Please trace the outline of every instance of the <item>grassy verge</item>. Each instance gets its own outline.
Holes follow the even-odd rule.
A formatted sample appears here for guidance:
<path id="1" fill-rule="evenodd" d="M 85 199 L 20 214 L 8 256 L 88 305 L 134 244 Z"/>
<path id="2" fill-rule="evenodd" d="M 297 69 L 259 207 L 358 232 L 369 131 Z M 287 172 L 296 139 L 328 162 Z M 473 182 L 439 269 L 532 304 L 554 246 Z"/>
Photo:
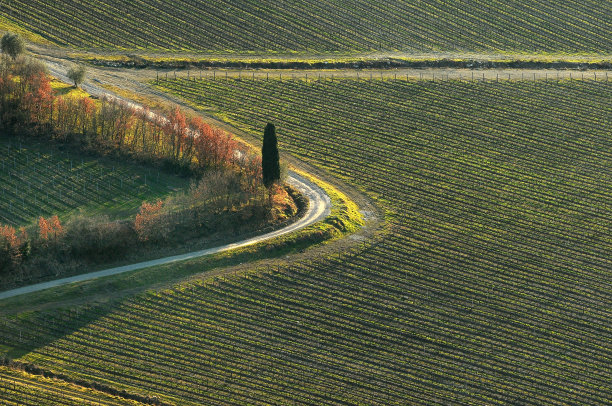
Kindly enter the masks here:
<path id="1" fill-rule="evenodd" d="M 165 56 L 127 54 L 105 54 L 73 53 L 69 56 L 77 60 L 99 66 L 131 68 L 182 69 L 196 68 L 201 69 L 280 69 L 295 70 L 364 69 L 434 68 L 483 69 L 609 69 L 612 65 L 612 55 L 581 55 L 551 54 L 525 55 L 512 53 L 495 55 L 433 55 L 413 56 L 405 55 L 337 56 L 329 55 L 320 58 L 310 57 L 306 55 L 298 57 L 272 57 L 226 56 L 222 57 L 208 56 L 187 56 L 183 55 Z"/>

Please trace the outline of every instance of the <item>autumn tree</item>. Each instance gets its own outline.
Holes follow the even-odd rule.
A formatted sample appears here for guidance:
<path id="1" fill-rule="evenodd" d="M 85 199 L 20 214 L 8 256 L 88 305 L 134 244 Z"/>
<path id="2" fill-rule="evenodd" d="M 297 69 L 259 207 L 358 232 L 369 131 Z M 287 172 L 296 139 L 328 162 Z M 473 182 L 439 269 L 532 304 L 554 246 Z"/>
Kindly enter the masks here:
<path id="1" fill-rule="evenodd" d="M 154 204 L 143 202 L 134 222 L 134 229 L 136 232 L 140 241 L 158 240 L 163 239 L 165 231 L 164 223 L 162 215 L 162 208 L 163 202 L 159 200 Z"/>
<path id="2" fill-rule="evenodd" d="M 274 124 L 268 123 L 265 128 L 262 150 L 262 173 L 264 186 L 269 187 L 280 179 L 280 167 L 278 146 L 276 132 Z"/>
<path id="3" fill-rule="evenodd" d="M 29 77 L 30 86 L 22 101 L 22 108 L 26 111 L 30 113 L 31 121 L 37 124 L 41 124 L 48 119 L 50 119 L 51 109 L 54 99 L 53 91 L 51 87 L 49 79 L 45 73 L 41 72 L 30 78 Z"/>
<path id="4" fill-rule="evenodd" d="M 21 54 L 25 53 L 25 43 L 23 39 L 17 34 L 10 33 L 6 33 L 0 41 L 0 46 L 2 53 L 10 56 L 14 60 Z"/>
<path id="5" fill-rule="evenodd" d="M 55 215 L 48 219 L 41 216 L 38 223 L 39 227 L 39 236 L 41 240 L 46 241 L 55 241 L 64 234 L 64 230 L 57 215 Z"/>
<path id="6" fill-rule="evenodd" d="M 78 66 L 70 68 L 67 73 L 67 77 L 74 82 L 74 84 L 75 88 L 79 86 L 84 80 L 85 79 L 86 71 L 85 67 L 82 65 L 78 65 Z"/>
<path id="7" fill-rule="evenodd" d="M 0 268 L 8 267 L 10 265 L 18 265 L 28 257 L 30 253 L 30 242 L 25 228 L 21 228 L 18 235 L 14 227 L 6 225 L 0 225 Z"/>

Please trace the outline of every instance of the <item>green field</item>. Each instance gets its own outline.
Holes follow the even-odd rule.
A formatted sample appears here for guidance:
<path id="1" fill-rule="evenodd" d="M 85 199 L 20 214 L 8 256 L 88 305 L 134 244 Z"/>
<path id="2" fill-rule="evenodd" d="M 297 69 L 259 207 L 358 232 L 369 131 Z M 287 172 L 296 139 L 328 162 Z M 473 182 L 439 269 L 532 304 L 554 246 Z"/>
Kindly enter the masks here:
<path id="1" fill-rule="evenodd" d="M 136 296 L 107 312 L 90 311 L 86 323 L 58 320 L 53 335 L 20 359 L 79 379 L 93 380 L 179 404 L 487 404 L 603 405 L 611 403 L 612 305 L 612 135 L 610 131 L 612 84 L 603 81 L 497 82 L 412 82 L 389 80 L 282 81 L 248 80 L 164 81 L 163 86 L 213 110 L 221 117 L 256 135 L 266 121 L 276 122 L 282 149 L 322 168 L 364 192 L 386 211 L 386 234 L 364 243 L 355 251 L 299 262 L 272 270 L 257 270 L 245 276 L 216 279 Z M 50 328 L 31 322 L 30 330 Z"/>
<path id="2" fill-rule="evenodd" d="M 0 223 L 18 226 L 29 224 L 41 216 L 59 215 L 62 219 L 81 210 L 87 215 L 106 214 L 115 218 L 127 217 L 135 214 L 142 201 L 162 198 L 175 190 L 186 187 L 189 180 L 152 168 L 118 160 L 97 158 L 66 150 L 62 150 L 50 143 L 41 143 L 4 137 L 0 139 L 0 212 Z"/>
<path id="3" fill-rule="evenodd" d="M 310 53 L 392 51 L 415 52 L 455 52 L 582 53 L 611 53 L 612 49 L 612 2 L 600 0 L 533 1 L 523 0 L 495 0 L 484 2 L 465 0 L 442 1 L 438 0 L 408 1 L 385 0 L 374 2 L 363 0 L 345 2 L 328 0 L 280 2 L 269 0 L 247 1 L 215 0 L 206 2 L 159 0 L 130 1 L 124 0 L 97 0 L 88 2 L 31 0 L 11 0 L 0 5 L 0 16 L 15 24 L 57 44 L 81 48 L 104 48 L 136 50 L 148 49 L 155 50 L 195 51 L 215 53 L 257 52 L 270 53 Z"/>

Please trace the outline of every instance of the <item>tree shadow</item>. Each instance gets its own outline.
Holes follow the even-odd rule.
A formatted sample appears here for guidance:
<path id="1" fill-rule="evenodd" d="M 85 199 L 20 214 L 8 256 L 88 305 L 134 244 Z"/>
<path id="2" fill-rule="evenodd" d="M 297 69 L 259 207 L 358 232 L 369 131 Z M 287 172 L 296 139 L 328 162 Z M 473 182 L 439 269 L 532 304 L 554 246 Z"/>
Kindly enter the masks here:
<path id="1" fill-rule="evenodd" d="M 126 301 L 128 295 L 125 293 L 118 297 L 107 298 L 90 296 L 78 299 L 68 298 L 30 306 L 26 304 L 22 306 L 20 304 L 28 295 L 13 298 L 0 302 L 0 357 L 12 359 L 17 359 L 35 350 L 62 338 L 103 317 L 117 308 Z M 51 295 L 51 292 L 42 292 L 44 296 Z"/>

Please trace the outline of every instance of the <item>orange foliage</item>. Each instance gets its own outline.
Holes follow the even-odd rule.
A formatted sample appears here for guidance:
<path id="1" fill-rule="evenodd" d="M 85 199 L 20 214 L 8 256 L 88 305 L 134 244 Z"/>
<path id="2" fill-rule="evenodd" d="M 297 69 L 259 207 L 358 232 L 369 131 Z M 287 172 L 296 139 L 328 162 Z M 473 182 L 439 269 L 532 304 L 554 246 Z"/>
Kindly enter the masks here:
<path id="1" fill-rule="evenodd" d="M 36 123 L 40 123 L 44 120 L 44 116 L 49 114 L 54 98 L 53 91 L 50 84 L 49 78 L 43 73 L 39 73 L 35 75 L 27 78 L 29 91 L 25 95 L 23 101 L 23 107 L 25 111 L 29 111 L 31 116 L 31 120 Z"/>
<path id="2" fill-rule="evenodd" d="M 143 202 L 140 208 L 140 212 L 136 216 L 134 223 L 134 228 L 140 241 L 146 241 L 151 239 L 157 227 L 159 218 L 161 215 L 161 211 L 163 203 L 160 199 L 154 204 Z"/>
<path id="3" fill-rule="evenodd" d="M 21 260 L 22 254 L 21 248 L 23 244 L 28 240 L 28 236 L 23 226 L 20 230 L 19 236 L 17 234 L 15 228 L 11 226 L 7 225 L 0 225 L 0 241 L 4 246 L 8 252 L 9 256 L 11 260 L 14 264 L 18 264 Z"/>
<path id="4" fill-rule="evenodd" d="M 212 166 L 226 166 L 232 163 L 235 159 L 237 148 L 237 143 L 231 137 L 231 136 L 220 129 L 212 127 L 200 119 L 193 119 L 192 124 L 195 137 L 194 142 L 197 164 L 201 168 Z"/>
<path id="5" fill-rule="evenodd" d="M 60 236 L 65 232 L 61 224 L 57 215 L 56 215 L 46 220 L 44 217 L 40 217 L 38 222 L 39 226 L 39 235 L 42 240 L 49 240 L 51 237 L 56 238 Z"/>

